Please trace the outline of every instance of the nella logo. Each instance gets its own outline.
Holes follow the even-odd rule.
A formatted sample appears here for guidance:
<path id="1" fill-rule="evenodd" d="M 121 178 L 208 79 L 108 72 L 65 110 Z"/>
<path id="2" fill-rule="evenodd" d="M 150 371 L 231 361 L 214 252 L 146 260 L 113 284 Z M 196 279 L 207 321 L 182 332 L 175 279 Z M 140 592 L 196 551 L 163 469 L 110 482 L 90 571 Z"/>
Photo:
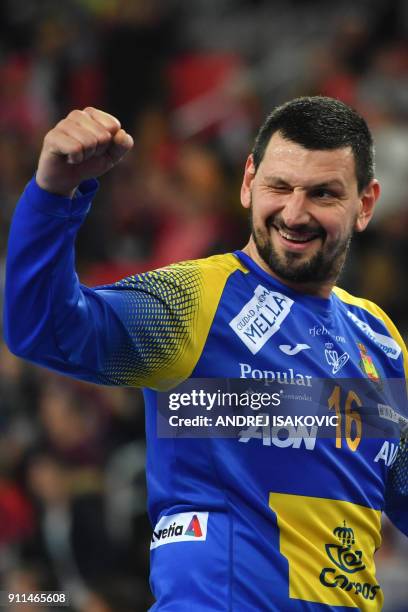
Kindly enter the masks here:
<path id="1" fill-rule="evenodd" d="M 240 311 L 229 323 L 230 326 L 254 356 L 265 344 L 280 328 L 283 322 L 289 314 L 292 306 L 295 303 L 289 297 L 276 291 L 272 291 L 259 284 L 254 291 L 254 296 L 244 305 Z"/>
<path id="2" fill-rule="evenodd" d="M 185 512 L 171 515 L 163 516 L 156 525 L 152 534 L 150 550 L 154 549 L 162 545 L 172 543 L 184 541 L 196 542 L 206 540 L 207 534 L 208 512 Z"/>

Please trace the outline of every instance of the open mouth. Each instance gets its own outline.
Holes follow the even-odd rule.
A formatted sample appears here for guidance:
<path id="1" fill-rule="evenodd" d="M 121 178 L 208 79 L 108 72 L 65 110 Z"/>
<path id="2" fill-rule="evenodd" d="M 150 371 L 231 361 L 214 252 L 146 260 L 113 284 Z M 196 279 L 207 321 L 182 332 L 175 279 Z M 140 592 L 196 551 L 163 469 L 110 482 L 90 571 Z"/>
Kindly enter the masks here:
<path id="1" fill-rule="evenodd" d="M 298 245 L 305 244 L 311 242 L 317 238 L 320 238 L 321 236 L 320 232 L 306 232 L 304 231 L 300 232 L 289 230 L 284 230 L 274 225 L 273 226 L 276 231 L 277 231 L 281 238 L 290 243 L 294 245 Z"/>

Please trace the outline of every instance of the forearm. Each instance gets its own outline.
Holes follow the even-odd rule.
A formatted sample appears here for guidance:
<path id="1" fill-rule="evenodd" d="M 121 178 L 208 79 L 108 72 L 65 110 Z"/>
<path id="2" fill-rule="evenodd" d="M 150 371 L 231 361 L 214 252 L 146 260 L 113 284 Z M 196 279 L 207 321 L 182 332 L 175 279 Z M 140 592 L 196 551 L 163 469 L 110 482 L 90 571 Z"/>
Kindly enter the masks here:
<path id="1" fill-rule="evenodd" d="M 76 234 L 86 215 L 97 186 L 96 180 L 87 181 L 81 185 L 81 195 L 73 199 L 54 196 L 40 189 L 33 179 L 28 185 L 17 206 L 11 226 L 6 269 L 6 284 L 4 318 L 5 339 L 11 351 L 20 356 L 35 362 L 84 379 L 94 380 L 97 373 L 102 371 L 111 326 L 106 325 L 106 317 L 114 318 L 107 305 L 91 290 L 80 286 L 75 270 L 74 245 Z"/>

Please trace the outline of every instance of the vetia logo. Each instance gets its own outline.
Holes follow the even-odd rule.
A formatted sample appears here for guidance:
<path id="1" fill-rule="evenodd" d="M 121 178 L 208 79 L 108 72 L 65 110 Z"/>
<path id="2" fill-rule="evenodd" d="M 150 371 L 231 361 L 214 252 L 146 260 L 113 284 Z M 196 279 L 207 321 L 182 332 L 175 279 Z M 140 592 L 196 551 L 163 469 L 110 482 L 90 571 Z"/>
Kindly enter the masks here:
<path id="1" fill-rule="evenodd" d="M 202 532 L 200 523 L 197 516 L 198 515 L 194 515 L 191 520 L 189 525 L 185 533 L 186 535 L 198 538 L 202 537 Z"/>
<path id="2" fill-rule="evenodd" d="M 183 541 L 202 541 L 206 540 L 207 532 L 208 512 L 186 512 L 161 517 L 154 529 L 152 534 L 150 550 L 166 544 Z"/>
<path id="3" fill-rule="evenodd" d="M 229 324 L 234 331 L 251 352 L 252 354 L 256 354 L 264 345 L 269 339 L 273 335 L 279 330 L 282 323 L 289 313 L 294 302 L 288 297 L 278 292 L 271 291 L 259 284 L 254 291 L 254 297 L 246 303 L 239 313 L 231 320 Z"/>

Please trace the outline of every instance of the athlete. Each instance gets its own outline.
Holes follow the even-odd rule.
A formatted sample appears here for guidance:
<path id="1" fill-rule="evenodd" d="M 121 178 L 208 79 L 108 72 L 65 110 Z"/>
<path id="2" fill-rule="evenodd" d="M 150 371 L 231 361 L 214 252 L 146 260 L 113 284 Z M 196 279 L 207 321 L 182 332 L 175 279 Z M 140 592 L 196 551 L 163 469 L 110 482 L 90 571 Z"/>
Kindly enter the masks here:
<path id="1" fill-rule="evenodd" d="M 336 286 L 353 233 L 364 231 L 372 217 L 381 187 L 374 177 L 372 137 L 364 120 L 344 103 L 324 97 L 297 98 L 275 109 L 262 125 L 245 167 L 240 200 L 251 216 L 251 236 L 244 250 L 176 264 L 97 288 L 81 286 L 74 269 L 74 241 L 98 187 L 95 178 L 114 167 L 132 146 L 132 139 L 113 116 L 93 108 L 73 111 L 46 135 L 36 173 L 19 200 L 11 228 L 7 265 L 5 313 L 5 333 L 9 349 L 21 357 L 70 376 L 102 384 L 143 386 L 146 406 L 148 504 L 153 529 L 151 548 L 151 586 L 156 599 L 153 610 L 177 612 L 193 611 L 381 610 L 383 595 L 375 575 L 374 552 L 381 544 L 380 512 L 385 511 L 398 528 L 408 535 L 408 454 L 398 428 L 407 406 L 387 395 L 387 380 L 404 381 L 407 356 L 403 341 L 389 318 L 373 303 L 352 296 Z M 302 406 L 308 405 L 322 378 L 329 382 L 320 393 L 327 413 L 337 417 L 334 437 L 318 437 L 317 428 L 295 423 L 250 425 L 234 436 L 160 435 L 158 403 L 170 391 L 177 423 L 177 403 L 189 398 L 176 391 L 180 382 L 221 377 L 276 386 L 283 398 L 291 396 Z M 358 387 L 365 382 L 379 420 L 389 425 L 383 436 L 365 436 L 365 400 Z M 206 397 L 204 389 L 195 389 L 196 397 Z"/>

